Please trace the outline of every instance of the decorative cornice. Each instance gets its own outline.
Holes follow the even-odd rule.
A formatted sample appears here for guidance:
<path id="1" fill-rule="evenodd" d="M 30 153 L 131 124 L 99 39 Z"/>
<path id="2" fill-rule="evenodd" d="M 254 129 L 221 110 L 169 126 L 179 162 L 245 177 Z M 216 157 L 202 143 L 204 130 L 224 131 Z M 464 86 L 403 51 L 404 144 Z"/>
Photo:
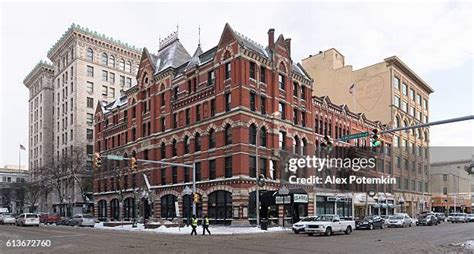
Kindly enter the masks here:
<path id="1" fill-rule="evenodd" d="M 73 23 L 65 33 L 61 37 L 50 49 L 48 52 L 48 57 L 52 56 L 60 47 L 74 32 L 81 33 L 87 36 L 90 36 L 94 38 L 111 44 L 115 46 L 123 48 L 131 51 L 134 53 L 141 55 L 142 49 L 136 47 L 120 40 L 117 40 L 104 34 L 101 34 L 88 28 L 82 27 L 78 25 Z"/>
<path id="2" fill-rule="evenodd" d="M 28 85 L 27 85 L 35 75 L 39 73 L 42 70 L 50 72 L 54 72 L 53 66 L 49 63 L 46 61 L 41 60 L 40 62 L 36 64 L 36 65 L 25 78 L 23 81 L 23 84 L 28 87 Z"/>

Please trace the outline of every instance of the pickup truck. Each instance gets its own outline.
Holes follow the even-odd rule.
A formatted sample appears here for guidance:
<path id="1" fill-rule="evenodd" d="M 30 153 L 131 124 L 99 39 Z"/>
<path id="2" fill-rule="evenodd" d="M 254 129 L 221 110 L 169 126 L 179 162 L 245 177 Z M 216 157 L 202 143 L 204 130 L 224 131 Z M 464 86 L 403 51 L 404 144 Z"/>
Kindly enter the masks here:
<path id="1" fill-rule="evenodd" d="M 320 234 L 324 234 L 328 236 L 332 235 L 335 232 L 343 232 L 350 235 L 355 228 L 355 221 L 351 219 L 349 220 L 345 220 L 341 219 L 338 215 L 327 214 L 323 215 L 317 217 L 314 221 L 307 223 L 305 227 L 305 231 L 309 236 L 313 236 L 315 233 Z"/>

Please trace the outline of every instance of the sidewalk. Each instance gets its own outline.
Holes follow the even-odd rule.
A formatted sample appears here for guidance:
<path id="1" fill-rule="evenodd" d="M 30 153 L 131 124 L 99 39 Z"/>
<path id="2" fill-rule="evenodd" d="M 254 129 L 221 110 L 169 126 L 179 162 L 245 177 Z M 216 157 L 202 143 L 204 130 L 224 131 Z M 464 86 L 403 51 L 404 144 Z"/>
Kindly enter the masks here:
<path id="1" fill-rule="evenodd" d="M 104 227 L 102 222 L 96 223 L 94 229 L 105 230 L 128 231 L 145 232 L 167 234 L 190 234 L 191 230 L 191 227 L 172 227 L 168 228 L 164 226 L 154 229 L 145 229 L 143 224 L 139 223 L 136 228 L 133 228 L 132 225 L 127 225 L 112 227 Z M 276 232 L 291 232 L 291 229 L 280 227 L 271 227 L 266 230 L 262 230 L 256 227 L 242 227 L 220 226 L 212 226 L 211 224 L 210 229 L 212 235 L 223 235 L 246 234 L 271 233 Z M 202 234 L 202 227 L 198 226 L 197 230 L 198 234 Z"/>

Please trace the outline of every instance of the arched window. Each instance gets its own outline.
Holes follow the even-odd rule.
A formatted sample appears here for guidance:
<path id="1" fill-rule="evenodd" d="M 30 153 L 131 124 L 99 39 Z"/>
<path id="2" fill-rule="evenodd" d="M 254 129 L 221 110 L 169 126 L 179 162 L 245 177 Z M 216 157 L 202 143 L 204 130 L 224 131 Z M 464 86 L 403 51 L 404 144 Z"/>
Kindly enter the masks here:
<path id="1" fill-rule="evenodd" d="M 225 128 L 225 145 L 228 145 L 232 144 L 233 140 L 232 142 L 232 129 L 230 125 L 231 124 L 227 124 Z"/>
<path id="2" fill-rule="evenodd" d="M 90 48 L 88 48 L 86 52 L 86 56 L 87 60 L 92 61 L 93 61 L 94 56 L 92 55 L 94 54 L 92 49 Z"/>
<path id="3" fill-rule="evenodd" d="M 98 203 L 98 219 L 101 220 L 106 220 L 107 218 L 107 201 L 105 200 L 100 200 Z"/>
<path id="4" fill-rule="evenodd" d="M 408 121 L 406 119 L 404 122 L 404 127 L 408 127 L 409 125 Z M 410 130 L 406 130 L 404 131 L 408 133 L 409 131 Z"/>
<path id="5" fill-rule="evenodd" d="M 124 212 L 123 216 L 125 220 L 132 220 L 136 215 L 135 206 L 135 202 L 134 198 L 130 197 L 124 200 Z"/>
<path id="6" fill-rule="evenodd" d="M 126 66 L 126 71 L 131 73 L 131 62 L 129 61 L 127 61 Z"/>
<path id="7" fill-rule="evenodd" d="M 293 142 L 294 140 L 293 144 L 294 148 L 293 151 L 294 153 L 299 155 L 301 154 L 300 151 L 300 141 L 298 136 L 295 136 Z"/>
<path id="8" fill-rule="evenodd" d="M 267 147 L 267 132 L 265 127 L 261 127 L 260 131 L 259 135 L 260 133 L 260 144 L 258 145 L 265 147 Z"/>
<path id="9" fill-rule="evenodd" d="M 302 142 L 302 151 L 303 155 L 307 155 L 308 153 L 308 143 L 305 137 L 304 139 L 303 137 Z"/>
<path id="10" fill-rule="evenodd" d="M 417 135 L 420 140 L 423 140 L 423 137 L 421 129 L 417 129 Z"/>
<path id="11" fill-rule="evenodd" d="M 110 202 L 110 216 L 111 220 L 119 220 L 119 200 L 117 199 L 112 199 Z"/>
<path id="12" fill-rule="evenodd" d="M 108 55 L 106 53 L 102 53 L 101 58 L 101 64 L 106 65 L 108 65 Z"/>
<path id="13" fill-rule="evenodd" d="M 184 152 L 185 154 L 189 154 L 189 150 L 190 144 L 189 138 L 190 137 L 186 136 L 184 138 Z"/>
<path id="14" fill-rule="evenodd" d="M 215 148 L 216 144 L 216 135 L 214 129 L 211 129 L 209 132 L 209 149 Z"/>
<path id="15" fill-rule="evenodd" d="M 171 220 L 175 218 L 176 217 L 175 210 L 175 203 L 177 200 L 176 196 L 169 194 L 164 196 L 161 199 L 161 218 L 164 219 Z"/>
<path id="16" fill-rule="evenodd" d="M 227 191 L 220 190 L 213 192 L 209 195 L 208 204 L 208 212 L 209 218 L 211 223 L 216 224 L 230 224 L 232 217 L 232 194 Z"/>
<path id="17" fill-rule="evenodd" d="M 177 143 L 176 139 L 173 139 L 172 144 L 172 156 L 177 156 Z"/>
<path id="18" fill-rule="evenodd" d="M 400 118 L 397 116 L 396 115 L 395 122 L 395 127 L 398 128 L 400 127 Z"/>
<path id="19" fill-rule="evenodd" d="M 121 59 L 119 63 L 119 69 L 123 71 L 125 71 L 125 60 L 123 59 Z"/>
<path id="20" fill-rule="evenodd" d="M 251 124 L 249 130 L 249 143 L 253 145 L 257 145 L 256 144 L 257 129 L 256 126 L 253 124 Z"/>
<path id="21" fill-rule="evenodd" d="M 115 67 L 115 57 L 112 55 L 110 55 L 109 59 L 109 63 L 110 67 L 116 68 Z"/>
<path id="22" fill-rule="evenodd" d="M 161 157 L 162 161 L 164 159 L 166 159 L 166 147 L 164 142 L 162 142 L 160 146 Z"/>
<path id="23" fill-rule="evenodd" d="M 428 131 L 425 131 L 424 134 L 424 138 L 425 142 L 429 142 L 429 136 Z"/>
<path id="24" fill-rule="evenodd" d="M 192 208 L 193 204 L 192 195 L 184 195 L 183 198 L 183 217 L 186 224 L 188 224 L 192 215 Z M 200 202 L 196 204 L 196 214 L 197 218 L 201 218 L 202 216 L 202 202 Z"/>
<path id="25" fill-rule="evenodd" d="M 195 136 L 194 143 L 195 151 L 201 151 L 201 137 L 199 133 L 196 133 Z"/>

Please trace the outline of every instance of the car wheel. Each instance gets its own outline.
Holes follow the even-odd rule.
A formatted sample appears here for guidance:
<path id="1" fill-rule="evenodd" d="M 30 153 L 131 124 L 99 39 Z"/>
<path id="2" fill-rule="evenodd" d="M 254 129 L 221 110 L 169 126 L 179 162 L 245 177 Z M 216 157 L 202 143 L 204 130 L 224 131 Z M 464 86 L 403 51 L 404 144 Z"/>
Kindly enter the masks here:
<path id="1" fill-rule="evenodd" d="M 295 234 L 299 234 L 299 232 L 295 230 L 294 231 Z"/>
<path id="2" fill-rule="evenodd" d="M 315 234 L 311 233 L 308 233 L 308 236 L 313 236 Z"/>
<path id="3" fill-rule="evenodd" d="M 332 231 L 331 227 L 327 227 L 329 228 L 326 228 L 325 234 L 327 235 L 325 236 L 328 236 L 332 235 Z"/>
<path id="4" fill-rule="evenodd" d="M 409 227 L 412 227 L 412 223 L 410 221 Z"/>
<path id="5" fill-rule="evenodd" d="M 350 233 L 351 235 L 352 230 L 351 226 L 348 226 L 345 231 L 345 234 L 349 235 Z"/>

